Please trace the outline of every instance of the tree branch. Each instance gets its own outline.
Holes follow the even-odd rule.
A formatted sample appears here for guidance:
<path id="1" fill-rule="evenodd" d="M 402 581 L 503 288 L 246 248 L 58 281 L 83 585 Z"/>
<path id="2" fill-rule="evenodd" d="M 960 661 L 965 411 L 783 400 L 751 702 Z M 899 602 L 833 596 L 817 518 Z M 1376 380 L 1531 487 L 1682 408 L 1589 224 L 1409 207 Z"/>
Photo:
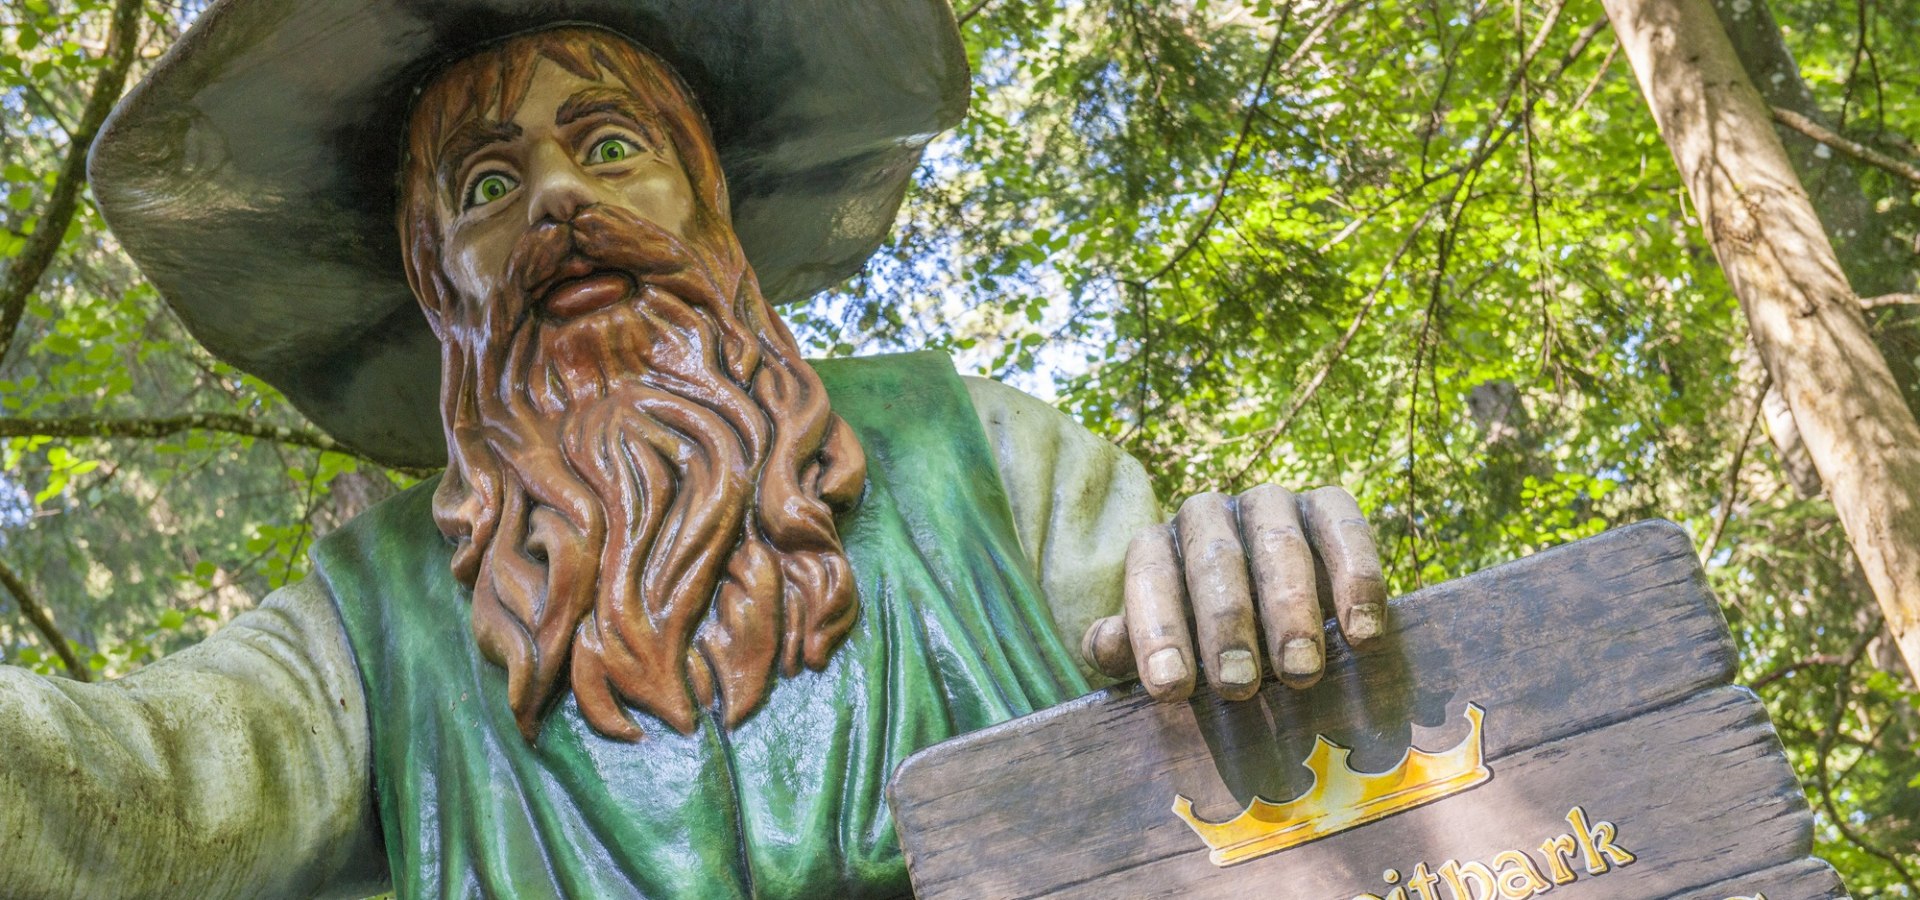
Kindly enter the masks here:
<path id="1" fill-rule="evenodd" d="M 1593 78 L 1587 85 L 1569 108 L 1569 112 L 1577 112 L 1582 109 L 1602 84 L 1620 50 L 1620 46 L 1617 41 L 1610 46 L 1606 55 L 1602 60 Z"/>
<path id="2" fill-rule="evenodd" d="M 1386 201 L 1358 216 L 1315 250 L 1323 253 L 1345 240 L 1372 218 L 1401 202 L 1421 194 L 1428 188 L 1449 178 L 1462 178 L 1483 166 L 1522 125 L 1521 119 L 1507 117 L 1506 112 L 1519 87 L 1518 79 L 1522 78 L 1557 21 L 1558 14 L 1566 5 L 1562 2 L 1549 10 L 1549 18 L 1522 60 L 1519 68 L 1509 80 L 1506 89 L 1473 145 L 1477 148 L 1471 157 L 1461 164 L 1449 166 L 1422 177 L 1420 182 L 1390 197 Z M 1603 14 L 1581 30 L 1545 82 L 1556 82 L 1566 73 L 1609 22 Z M 1450 203 L 1460 190 L 1457 180 L 1448 196 L 1434 203 L 1440 205 Z M 1528 103 L 1537 105 L 1539 98 L 1536 94 L 1528 99 Z"/>
<path id="3" fill-rule="evenodd" d="M 38 436 L 65 438 L 119 438 L 160 439 L 185 431 L 209 431 L 268 440 L 316 449 L 352 454 L 351 450 L 324 433 L 265 424 L 237 415 L 217 413 L 197 413 L 179 416 L 145 419 L 121 419 L 80 417 L 60 419 L 0 418 L 0 438 Z"/>
<path id="4" fill-rule="evenodd" d="M 1726 486 L 1722 503 L 1700 557 L 1701 563 L 1704 567 L 1717 550 L 1731 516 L 1739 491 L 1739 475 L 1745 453 L 1750 445 L 1762 418 L 1766 393 L 1772 386 L 1771 374 L 1765 374 L 1755 394 L 1752 411 L 1740 442 L 1735 449 L 1728 469 Z"/>
<path id="5" fill-rule="evenodd" d="M 1815 654 L 1806 658 L 1790 662 L 1776 667 L 1754 678 L 1747 686 L 1755 691 L 1804 669 L 1823 666 L 1840 666 L 1846 664 L 1847 658 L 1838 654 Z"/>
<path id="6" fill-rule="evenodd" d="M 1832 796 L 1834 780 L 1828 764 L 1835 740 L 1840 737 L 1840 721 L 1849 706 L 1850 696 L 1841 696 L 1833 703 L 1824 727 L 1820 732 L 1815 755 L 1815 781 L 1818 786 L 1821 804 L 1827 815 L 1829 824 L 1847 841 L 1862 851 L 1888 864 L 1912 894 L 1920 893 L 1920 884 L 1898 856 L 1871 843 L 1847 824 L 1849 820 L 1836 806 Z M 1879 629 L 1877 628 L 1864 635 L 1847 658 L 1841 662 L 1842 674 L 1836 683 L 1836 691 L 1845 691 L 1850 695 L 1848 682 L 1853 668 Z"/>
<path id="7" fill-rule="evenodd" d="M 1230 480 L 1235 489 L 1278 440 L 1300 410 L 1314 396 L 1357 333 L 1396 266 L 1433 215 L 1443 208 L 1454 210 L 1453 202 L 1510 135 L 1521 127 L 1520 120 L 1506 121 L 1505 113 L 1534 59 L 1543 49 L 1567 3 L 1560 0 L 1550 10 L 1532 42 L 1525 48 L 1518 66 L 1478 142 L 1480 148 L 1467 163 L 1426 177 L 1421 185 L 1388 201 L 1390 206 L 1449 176 L 1459 176 L 1446 195 L 1428 207 L 1414 224 L 1360 304 L 1360 308 L 1323 363 L 1292 400 L 1277 423 L 1251 435 L 1266 438 Z M 1569 69 L 1609 21 L 1603 15 L 1582 29 L 1557 65 L 1549 80 L 1556 80 Z M 1356 219 L 1321 248 L 1321 253 L 1350 234 L 1378 209 Z M 1539 98 L 1531 96 L 1524 101 L 1530 107 Z M 1450 221 L 1457 223 L 1457 211 L 1450 213 Z"/>
<path id="8" fill-rule="evenodd" d="M 92 679 L 91 671 L 77 656 L 63 633 L 59 631 L 45 607 L 35 598 L 16 574 L 4 564 L 0 562 L 0 582 L 15 598 L 22 611 L 58 656 L 74 679 L 89 683 Z"/>
<path id="9" fill-rule="evenodd" d="M 1221 179 L 1206 213 L 1177 252 L 1151 274 L 1139 280 L 1138 285 L 1143 288 L 1165 276 L 1190 255 L 1217 220 L 1231 184 L 1243 161 L 1246 148 L 1252 133 L 1253 122 L 1267 93 L 1268 86 L 1277 70 L 1289 70 L 1320 38 L 1335 21 L 1360 4 L 1357 0 L 1348 0 L 1344 4 L 1330 11 L 1319 20 L 1282 64 L 1279 54 L 1285 32 L 1284 28 L 1276 29 L 1259 81 L 1245 111 L 1236 141 Z"/>
<path id="10" fill-rule="evenodd" d="M 417 468 L 391 465 L 365 456 L 322 432 L 306 429 L 269 425 L 239 415 L 220 413 L 195 413 L 177 416 L 142 419 L 122 419 L 81 417 L 50 419 L 0 417 L 0 438 L 31 437 L 158 440 L 186 431 L 207 431 L 270 441 L 282 444 L 344 454 L 417 479 L 438 472 L 438 467 Z"/>
<path id="11" fill-rule="evenodd" d="M 1843 153 L 1857 160 L 1879 168 L 1920 188 L 1920 166 L 1901 160 L 1845 137 L 1793 110 L 1775 106 L 1770 108 L 1774 120 L 1825 146 Z"/>
<path id="12" fill-rule="evenodd" d="M 1413 245 L 1428 222 L 1441 207 L 1437 204 L 1429 207 L 1416 221 L 1382 270 L 1374 285 L 1361 300 L 1358 309 L 1348 327 L 1330 348 L 1323 363 L 1297 392 L 1278 421 L 1263 430 L 1265 438 L 1229 482 L 1236 492 L 1245 478 L 1257 463 L 1265 458 L 1302 408 L 1316 395 L 1359 331 L 1400 261 Z"/>
<path id="13" fill-rule="evenodd" d="M 29 299 L 54 257 L 73 218 L 86 176 L 87 153 L 102 124 L 122 93 L 138 41 L 141 0 L 116 0 L 107 41 L 107 65 L 99 71 L 81 118 L 72 131 L 65 158 L 45 206 L 32 233 L 0 284 L 0 363 L 5 361 Z"/>
<path id="14" fill-rule="evenodd" d="M 27 82 L 22 85 L 28 96 L 42 106 L 46 113 L 67 137 L 71 142 L 73 135 L 73 129 L 65 120 L 65 112 L 31 82 Z"/>
<path id="15" fill-rule="evenodd" d="M 1850 669 L 1861 659 L 1872 642 L 1885 627 L 1884 616 L 1876 616 L 1875 624 L 1863 632 L 1846 654 L 1815 653 L 1803 659 L 1783 664 L 1756 678 L 1748 686 L 1756 691 L 1760 688 L 1802 669 L 1818 666 L 1838 666 Z"/>
<path id="16" fill-rule="evenodd" d="M 1865 309 L 1873 309 L 1904 305 L 1920 305 L 1920 294 L 1908 293 L 1892 293 L 1871 297 L 1864 297 L 1860 299 L 1861 306 Z"/>
<path id="17" fill-rule="evenodd" d="M 1920 428 L 1885 357 L 1873 340 L 1827 234 L 1783 146 L 1770 109 L 1753 87 L 1709 0 L 1602 0 L 1661 134 L 1686 183 L 1703 232 L 1744 312 L 1755 344 L 1800 430 L 1857 559 L 1911 670 L 1920 672 L 1920 556 L 1910 551 L 1920 540 L 1920 508 L 1902 500 L 1920 478 Z"/>

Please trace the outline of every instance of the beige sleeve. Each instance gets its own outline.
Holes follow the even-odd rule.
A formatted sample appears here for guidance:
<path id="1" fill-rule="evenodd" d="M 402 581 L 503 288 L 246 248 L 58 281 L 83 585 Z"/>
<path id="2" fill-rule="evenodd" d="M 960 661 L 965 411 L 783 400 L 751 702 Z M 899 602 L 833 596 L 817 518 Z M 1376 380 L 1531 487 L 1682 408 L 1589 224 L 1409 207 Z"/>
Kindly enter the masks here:
<path id="1" fill-rule="evenodd" d="M 990 444 L 1008 496 L 1022 547 L 1040 575 L 1060 636 L 1069 645 L 1083 673 L 1098 684 L 1110 683 L 1079 659 L 1079 641 L 1094 620 L 1121 612 L 1124 554 L 1131 539 L 1143 528 L 1165 521 L 1144 468 L 1116 446 L 1096 436 L 1057 409 L 1021 391 L 992 380 L 968 376 L 964 380 Z"/>
<path id="2" fill-rule="evenodd" d="M 7 898 L 363 897 L 384 889 L 385 866 L 370 792 L 368 726 L 362 690 L 335 606 L 316 578 L 276 592 L 200 644 L 107 684 L 85 684 L 0 666 L 0 883 Z"/>

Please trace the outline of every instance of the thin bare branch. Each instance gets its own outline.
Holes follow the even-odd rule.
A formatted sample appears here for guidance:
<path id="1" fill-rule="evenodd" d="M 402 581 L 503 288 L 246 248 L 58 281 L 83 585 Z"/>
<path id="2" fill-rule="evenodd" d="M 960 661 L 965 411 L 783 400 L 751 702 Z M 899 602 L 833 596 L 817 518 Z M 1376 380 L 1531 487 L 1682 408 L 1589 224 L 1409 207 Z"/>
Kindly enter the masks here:
<path id="1" fill-rule="evenodd" d="M 63 164 L 34 230 L 0 283 L 0 363 L 4 362 L 16 334 L 27 303 L 53 259 L 72 220 L 86 176 L 85 168 L 88 150 L 121 93 L 138 44 L 141 0 L 116 0 L 107 41 L 107 64 L 98 73 L 80 121 L 75 125 Z"/>
<path id="2" fill-rule="evenodd" d="M 1566 4 L 1562 3 L 1550 9 L 1548 18 L 1525 55 L 1479 137 L 1473 144 L 1479 149 L 1466 162 L 1440 169 L 1422 177 L 1420 182 L 1395 194 L 1379 205 L 1357 216 L 1332 237 L 1317 247 L 1316 252 L 1325 252 L 1343 241 L 1376 216 L 1406 200 L 1423 194 L 1427 188 L 1447 179 L 1463 179 L 1483 166 L 1523 124 L 1520 118 L 1505 116 L 1518 87 L 1518 83 L 1543 45 L 1544 38 L 1557 23 L 1557 17 Z M 1545 82 L 1557 82 L 1584 53 L 1593 40 L 1609 23 L 1603 15 L 1583 27 Z M 1460 181 L 1456 180 L 1447 197 L 1435 201 L 1436 205 L 1450 203 L 1458 193 Z M 1536 105 L 1540 98 L 1536 94 L 1527 100 Z"/>
<path id="3" fill-rule="evenodd" d="M 122 419 L 79 417 L 59 419 L 0 418 L 0 437 L 113 438 L 162 439 L 185 431 L 209 431 L 267 440 L 322 450 L 352 454 L 351 450 L 324 433 L 265 424 L 237 415 L 218 413 L 198 413 L 178 416 L 146 419 Z"/>
<path id="4" fill-rule="evenodd" d="M 1839 697 L 1831 705 L 1829 715 L 1820 734 L 1815 760 L 1815 779 L 1822 807 L 1827 814 L 1828 825 L 1861 851 L 1886 863 L 1906 886 L 1910 895 L 1920 895 L 1920 883 L 1897 855 L 1873 844 L 1849 825 L 1849 818 L 1838 809 L 1832 797 L 1835 780 L 1831 772 L 1829 759 L 1835 742 L 1840 735 L 1840 720 L 1850 705 L 1848 697 Z M 1841 664 L 1842 676 L 1836 683 L 1836 690 L 1849 692 L 1851 671 L 1879 629 L 1866 633 Z"/>
<path id="5" fill-rule="evenodd" d="M 1242 163 L 1252 132 L 1252 124 L 1265 98 L 1269 84 L 1276 72 L 1290 70 L 1320 38 L 1333 23 L 1359 5 L 1359 0 L 1350 0 L 1321 17 L 1282 63 L 1279 55 L 1285 31 L 1278 28 L 1270 46 L 1260 78 L 1245 111 L 1236 141 L 1221 179 L 1206 213 L 1177 252 L 1152 273 L 1137 281 L 1141 287 L 1150 285 L 1173 270 L 1193 251 L 1218 219 L 1230 186 Z"/>
<path id="6" fill-rule="evenodd" d="M 1774 120 L 1823 145 L 1887 172 L 1920 187 L 1920 166 L 1896 158 L 1838 134 L 1796 111 L 1777 106 L 1770 109 Z"/>
<path id="7" fill-rule="evenodd" d="M 1429 207 L 1415 223 L 1387 263 L 1372 287 L 1362 299 L 1355 315 L 1347 328 L 1331 347 L 1324 361 L 1296 394 L 1279 420 L 1264 430 L 1265 439 L 1231 480 L 1232 489 L 1236 491 L 1255 464 L 1266 456 L 1302 408 L 1311 401 L 1355 338 L 1400 261 L 1411 248 L 1428 222 L 1442 206 L 1436 204 Z"/>
<path id="8" fill-rule="evenodd" d="M 53 121 L 71 142 L 73 135 L 73 130 L 66 120 L 66 113 L 35 85 L 30 81 L 22 84 L 28 97 L 41 106 L 45 115 Z"/>
<path id="9" fill-rule="evenodd" d="M 1703 567 L 1717 550 L 1729 520 L 1739 492 L 1739 475 L 1745 454 L 1757 431 L 1763 414 L 1765 397 L 1772 384 L 1771 374 L 1767 374 L 1763 378 L 1755 394 L 1748 423 L 1740 442 L 1736 447 L 1729 464 L 1722 502 L 1707 540 L 1700 553 L 1700 559 Z"/>
<path id="10" fill-rule="evenodd" d="M 1603 82 L 1620 50 L 1620 46 L 1617 41 L 1610 45 L 1607 54 L 1602 60 L 1594 76 L 1569 108 L 1570 113 L 1577 112 L 1582 109 L 1595 93 Z"/>
<path id="11" fill-rule="evenodd" d="M 1753 679 L 1747 686 L 1756 691 L 1798 672 L 1810 668 L 1845 665 L 1848 658 L 1839 654 L 1814 654 L 1805 658 L 1792 661 L 1775 667 Z"/>
<path id="12" fill-rule="evenodd" d="M 1872 297 L 1861 298 L 1860 303 L 1864 309 L 1873 309 L 1905 305 L 1920 305 L 1920 294 L 1908 293 L 1891 293 Z"/>
<path id="13" fill-rule="evenodd" d="M 92 680 L 92 672 L 75 654 L 69 641 L 56 625 L 49 613 L 11 568 L 0 562 L 0 583 L 12 594 L 23 613 L 59 657 L 70 674 L 77 681 L 88 682 Z"/>

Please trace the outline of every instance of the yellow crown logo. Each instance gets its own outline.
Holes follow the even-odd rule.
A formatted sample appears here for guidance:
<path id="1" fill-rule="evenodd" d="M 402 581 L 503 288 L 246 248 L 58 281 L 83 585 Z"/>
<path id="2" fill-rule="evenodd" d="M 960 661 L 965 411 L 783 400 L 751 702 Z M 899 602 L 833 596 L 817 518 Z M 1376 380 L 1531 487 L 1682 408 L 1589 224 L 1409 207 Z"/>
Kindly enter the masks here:
<path id="1" fill-rule="evenodd" d="M 1482 736 L 1483 708 L 1470 702 L 1465 712 L 1471 729 L 1463 742 L 1445 752 L 1431 753 L 1411 747 L 1399 763 L 1384 773 L 1356 773 L 1347 765 L 1351 751 L 1319 736 L 1305 764 L 1314 775 L 1314 784 L 1296 799 L 1278 805 L 1256 796 L 1247 809 L 1231 820 L 1213 824 L 1193 815 L 1191 799 L 1177 794 L 1172 809 L 1212 848 L 1211 859 L 1218 866 L 1232 865 L 1332 835 L 1457 794 L 1491 779 L 1492 771 L 1484 764 Z"/>

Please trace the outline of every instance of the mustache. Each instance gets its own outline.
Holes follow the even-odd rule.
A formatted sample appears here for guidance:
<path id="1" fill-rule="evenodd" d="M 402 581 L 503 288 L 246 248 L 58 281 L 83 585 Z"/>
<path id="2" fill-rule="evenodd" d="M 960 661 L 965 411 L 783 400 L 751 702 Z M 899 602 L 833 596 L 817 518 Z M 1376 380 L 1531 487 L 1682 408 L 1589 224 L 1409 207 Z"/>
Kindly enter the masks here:
<path id="1" fill-rule="evenodd" d="M 598 272 L 613 271 L 629 276 L 637 288 L 658 287 L 670 290 L 680 286 L 686 273 L 697 268 L 700 260 L 690 243 L 652 222 L 620 207 L 594 205 L 585 207 L 565 222 L 545 221 L 530 229 L 516 244 L 509 257 L 506 275 L 519 303 L 516 319 L 532 315 L 547 294 L 563 282 Z"/>

